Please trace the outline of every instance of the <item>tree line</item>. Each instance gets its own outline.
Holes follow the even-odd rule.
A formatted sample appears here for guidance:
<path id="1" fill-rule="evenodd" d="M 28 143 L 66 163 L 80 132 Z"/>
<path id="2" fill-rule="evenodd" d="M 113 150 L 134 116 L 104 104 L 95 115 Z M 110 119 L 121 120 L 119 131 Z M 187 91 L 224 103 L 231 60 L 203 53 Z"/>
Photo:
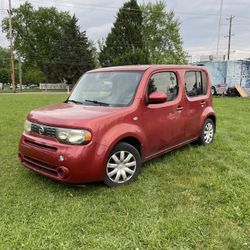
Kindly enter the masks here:
<path id="1" fill-rule="evenodd" d="M 26 2 L 18 8 L 13 9 L 12 15 L 13 19 L 13 31 L 15 54 L 23 63 L 24 73 L 24 82 L 65 82 L 69 84 L 74 84 L 83 73 L 94 68 L 121 65 L 146 64 L 181 64 L 186 63 L 186 55 L 182 47 L 183 43 L 180 34 L 180 23 L 173 11 L 166 12 L 166 2 L 160 1 L 154 4 L 150 3 L 139 6 L 136 0 L 130 0 L 123 5 L 118 11 L 112 29 L 105 39 L 98 41 L 97 48 L 88 38 L 85 31 L 81 31 L 79 26 L 77 17 L 67 12 L 58 11 L 55 7 L 41 7 L 35 10 L 31 3 Z M 6 81 L 9 69 L 8 49 L 0 48 L 0 82 Z M 6 17 L 2 23 L 2 29 L 8 38 L 9 23 Z"/>

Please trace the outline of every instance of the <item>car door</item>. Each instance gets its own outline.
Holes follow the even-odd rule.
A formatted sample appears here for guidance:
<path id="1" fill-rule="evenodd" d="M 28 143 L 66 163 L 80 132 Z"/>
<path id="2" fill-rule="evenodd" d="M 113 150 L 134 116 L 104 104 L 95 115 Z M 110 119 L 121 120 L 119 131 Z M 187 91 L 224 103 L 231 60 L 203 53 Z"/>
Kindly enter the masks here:
<path id="1" fill-rule="evenodd" d="M 146 155 L 149 156 L 168 148 L 172 147 L 176 145 L 182 141 L 184 136 L 184 120 L 182 116 L 183 108 L 183 88 L 179 88 L 178 73 L 173 71 L 165 71 L 163 72 L 156 72 L 152 74 L 148 82 L 146 97 L 147 97 L 152 93 L 156 91 L 159 92 L 164 92 L 167 96 L 167 100 L 165 103 L 155 104 L 145 104 L 143 115 L 143 126 L 147 141 L 145 149 Z"/>
<path id="2" fill-rule="evenodd" d="M 185 121 L 185 140 L 191 140 L 199 136 L 200 130 L 200 119 L 204 109 L 208 106 L 208 97 L 207 78 L 207 74 L 203 71 L 187 71 L 184 76 L 185 82 L 185 90 L 186 94 L 185 109 L 184 114 L 186 118 Z"/>

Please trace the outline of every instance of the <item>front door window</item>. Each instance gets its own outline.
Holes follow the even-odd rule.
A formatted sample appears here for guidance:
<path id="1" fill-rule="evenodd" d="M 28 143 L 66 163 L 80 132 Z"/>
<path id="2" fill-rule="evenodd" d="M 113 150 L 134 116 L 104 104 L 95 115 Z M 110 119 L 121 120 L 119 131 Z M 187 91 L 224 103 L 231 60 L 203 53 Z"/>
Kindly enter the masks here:
<path id="1" fill-rule="evenodd" d="M 153 92 L 157 91 L 160 92 L 164 92 L 167 96 L 167 101 L 171 101 L 175 99 L 177 97 L 178 93 L 178 86 L 176 74 L 173 72 L 161 72 L 153 75 L 150 80 L 148 88 L 148 96 Z"/>

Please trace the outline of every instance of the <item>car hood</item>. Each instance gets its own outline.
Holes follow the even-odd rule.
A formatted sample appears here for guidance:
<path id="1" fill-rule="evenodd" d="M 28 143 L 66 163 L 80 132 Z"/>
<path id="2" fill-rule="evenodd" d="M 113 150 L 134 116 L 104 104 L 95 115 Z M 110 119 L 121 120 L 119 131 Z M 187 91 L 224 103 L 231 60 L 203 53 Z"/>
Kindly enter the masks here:
<path id="1" fill-rule="evenodd" d="M 31 111 L 29 115 L 28 114 L 28 119 L 33 122 L 46 125 L 62 127 L 69 128 L 83 128 L 85 127 L 95 120 L 99 119 L 101 122 L 109 117 L 115 115 L 113 114 L 119 112 L 125 107 L 115 107 L 93 106 L 89 106 L 77 104 L 69 103 L 63 103 L 57 104 L 47 106 Z"/>

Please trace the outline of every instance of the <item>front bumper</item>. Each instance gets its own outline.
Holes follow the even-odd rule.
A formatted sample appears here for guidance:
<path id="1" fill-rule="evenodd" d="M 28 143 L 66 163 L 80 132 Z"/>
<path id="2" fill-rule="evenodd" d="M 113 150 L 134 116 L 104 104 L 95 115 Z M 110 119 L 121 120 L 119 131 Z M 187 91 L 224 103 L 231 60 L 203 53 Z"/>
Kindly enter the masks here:
<path id="1" fill-rule="evenodd" d="M 57 181 L 74 184 L 79 184 L 96 181 L 99 181 L 103 179 L 104 168 L 106 159 L 105 158 L 107 151 L 107 147 L 96 143 L 91 142 L 87 145 L 68 145 L 60 143 L 54 138 L 47 137 L 34 134 L 22 134 L 19 145 L 19 158 L 23 165 L 32 170 Z"/>
<path id="2" fill-rule="evenodd" d="M 219 95 L 226 95 L 227 93 L 227 89 L 223 87 L 224 88 L 218 87 L 216 87 L 216 94 Z"/>

